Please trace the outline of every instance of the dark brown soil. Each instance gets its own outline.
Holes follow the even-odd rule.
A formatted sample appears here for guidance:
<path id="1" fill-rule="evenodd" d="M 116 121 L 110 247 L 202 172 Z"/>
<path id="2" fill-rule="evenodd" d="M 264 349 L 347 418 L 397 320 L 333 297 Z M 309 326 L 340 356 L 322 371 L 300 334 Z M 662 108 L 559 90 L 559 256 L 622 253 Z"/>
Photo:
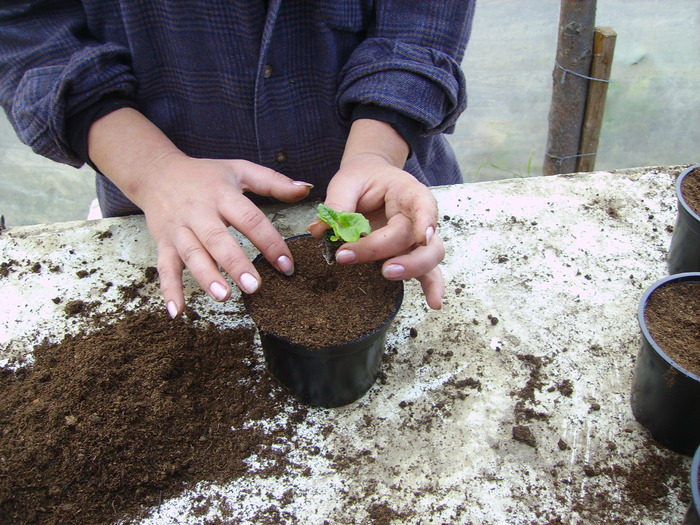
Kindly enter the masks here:
<path id="1" fill-rule="evenodd" d="M 690 208 L 698 215 L 700 215 L 700 169 L 696 168 L 685 176 L 681 185 L 681 191 L 684 199 Z"/>
<path id="2" fill-rule="evenodd" d="M 325 261 L 319 241 L 311 237 L 302 237 L 289 243 L 295 262 L 295 272 L 290 278 L 275 270 L 266 260 L 261 260 L 257 267 L 262 279 L 262 286 L 258 292 L 244 299 L 256 324 L 261 331 L 274 333 L 305 346 L 316 348 L 353 340 L 378 328 L 395 309 L 396 298 L 401 288 L 401 282 L 385 280 L 381 274 L 381 265 L 377 263 L 351 265 L 329 264 Z"/>
<path id="3" fill-rule="evenodd" d="M 517 425 L 512 428 L 513 439 L 517 441 L 522 442 L 532 447 L 536 447 L 536 440 L 532 431 L 530 427 L 525 425 Z"/>
<path id="4" fill-rule="evenodd" d="M 59 344 L 43 344 L 34 349 L 35 362 L 32 369 L 0 370 L 0 523 L 6 525 L 24 523 L 53 524 L 57 523 L 106 524 L 126 514 L 135 515 L 141 506 L 152 506 L 200 481 L 224 482 L 241 476 L 249 470 L 243 460 L 254 453 L 271 461 L 269 475 L 279 475 L 287 464 L 280 450 L 272 446 L 291 430 L 291 423 L 278 430 L 259 431 L 244 422 L 273 418 L 292 403 L 295 421 L 303 419 L 307 411 L 283 394 L 251 356 L 253 329 L 222 330 L 204 322 L 185 318 L 173 321 L 164 314 L 144 313 L 124 314 L 124 318 L 89 335 L 70 336 Z"/>
<path id="5" fill-rule="evenodd" d="M 674 282 L 669 282 L 653 292 L 649 298 L 645 312 L 645 320 L 649 331 L 653 339 L 672 360 L 688 371 L 696 375 L 700 375 L 700 283 Z"/>

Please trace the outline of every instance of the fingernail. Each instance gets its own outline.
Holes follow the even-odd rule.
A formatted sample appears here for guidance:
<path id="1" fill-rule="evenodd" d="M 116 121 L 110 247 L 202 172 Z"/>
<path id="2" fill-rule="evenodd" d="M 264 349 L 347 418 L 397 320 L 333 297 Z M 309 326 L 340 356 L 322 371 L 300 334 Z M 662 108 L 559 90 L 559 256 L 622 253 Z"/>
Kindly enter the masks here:
<path id="1" fill-rule="evenodd" d="M 291 276 L 294 272 L 294 266 L 292 261 L 288 256 L 282 255 L 277 260 L 277 264 L 278 268 L 283 274 L 287 276 Z"/>
<path id="2" fill-rule="evenodd" d="M 437 310 L 438 310 L 442 309 L 444 303 L 444 299 L 445 298 L 441 297 L 439 298 L 439 302 L 434 309 Z"/>
<path id="3" fill-rule="evenodd" d="M 240 282 L 241 286 L 246 293 L 252 294 L 258 289 L 259 285 L 258 280 L 254 276 L 249 273 L 243 273 L 240 277 Z"/>
<path id="4" fill-rule="evenodd" d="M 307 182 L 301 181 L 293 181 L 292 184 L 298 186 L 306 187 L 308 188 L 312 188 L 315 186 L 312 184 Z"/>
<path id="5" fill-rule="evenodd" d="M 356 255 L 353 251 L 346 249 L 336 252 L 335 257 L 337 263 L 344 264 L 352 263 L 356 261 Z"/>
<path id="6" fill-rule="evenodd" d="M 390 264 L 383 269 L 383 276 L 388 279 L 397 279 L 402 277 L 405 273 L 405 269 L 403 266 L 396 264 Z"/>
<path id="7" fill-rule="evenodd" d="M 168 313 L 173 319 L 177 317 L 178 313 L 178 309 L 174 301 L 168 301 L 166 305 Z"/>
<path id="8" fill-rule="evenodd" d="M 426 233 L 426 245 L 430 244 L 430 242 L 434 235 L 435 231 L 434 227 L 432 226 L 431 226 L 427 228 Z"/>
<path id="9" fill-rule="evenodd" d="M 226 298 L 227 294 L 227 290 L 223 285 L 218 282 L 213 282 L 210 286 L 210 292 L 213 297 L 217 300 L 222 301 Z"/>

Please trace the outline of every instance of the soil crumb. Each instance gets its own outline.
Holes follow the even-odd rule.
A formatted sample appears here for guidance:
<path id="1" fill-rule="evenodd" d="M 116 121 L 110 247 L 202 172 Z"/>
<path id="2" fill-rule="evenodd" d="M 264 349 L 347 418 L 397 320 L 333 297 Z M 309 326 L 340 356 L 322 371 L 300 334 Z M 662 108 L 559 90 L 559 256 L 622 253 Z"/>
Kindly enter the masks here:
<path id="1" fill-rule="evenodd" d="M 521 425 L 517 425 L 512 428 L 512 433 L 513 439 L 517 441 L 522 442 L 532 447 L 536 447 L 536 440 L 534 434 L 529 426 Z"/>

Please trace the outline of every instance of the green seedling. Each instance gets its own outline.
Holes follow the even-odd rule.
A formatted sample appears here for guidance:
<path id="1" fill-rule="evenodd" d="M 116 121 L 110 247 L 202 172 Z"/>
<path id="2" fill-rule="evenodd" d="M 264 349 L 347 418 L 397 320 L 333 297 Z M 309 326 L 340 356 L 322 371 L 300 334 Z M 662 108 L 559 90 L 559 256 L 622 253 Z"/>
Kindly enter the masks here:
<path id="1" fill-rule="evenodd" d="M 319 204 L 317 208 L 317 216 L 332 228 L 333 233 L 329 239 L 334 242 L 341 240 L 348 242 L 356 242 L 362 235 L 371 233 L 371 228 L 368 220 L 361 213 L 353 213 L 341 211 L 337 211 L 323 204 Z"/>
<path id="2" fill-rule="evenodd" d="M 346 242 L 356 242 L 362 235 L 371 233 L 371 227 L 368 220 L 361 214 L 341 211 L 337 211 L 323 204 L 319 204 L 317 208 L 317 217 L 327 224 L 331 229 L 324 232 L 324 256 L 329 265 L 333 262 L 335 252 L 339 246 Z"/>

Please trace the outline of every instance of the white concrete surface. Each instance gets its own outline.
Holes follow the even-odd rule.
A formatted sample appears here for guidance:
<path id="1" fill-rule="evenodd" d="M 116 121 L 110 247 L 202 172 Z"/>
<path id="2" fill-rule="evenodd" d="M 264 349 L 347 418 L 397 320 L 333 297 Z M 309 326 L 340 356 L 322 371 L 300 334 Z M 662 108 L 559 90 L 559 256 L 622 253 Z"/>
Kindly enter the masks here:
<path id="1" fill-rule="evenodd" d="M 299 464 L 310 467 L 311 475 L 262 480 L 254 472 L 226 486 L 200 485 L 198 492 L 226 502 L 240 520 L 252 519 L 258 510 L 274 505 L 296 517 L 299 523 L 371 523 L 368 510 L 372 504 L 384 504 L 406 516 L 391 523 L 508 523 L 595 523 L 621 518 L 639 524 L 680 523 L 686 506 L 676 499 L 686 478 L 670 484 L 665 511 L 634 508 L 625 493 L 625 476 L 599 473 L 616 465 L 625 471 L 644 461 L 646 433 L 634 420 L 629 405 L 629 391 L 639 339 L 635 308 L 645 288 L 666 273 L 665 259 L 676 211 L 673 179 L 680 170 L 675 167 L 478 183 L 434 189 L 441 211 L 440 231 L 446 243 L 447 296 L 442 312 L 428 311 L 414 281 L 408 285 L 404 305 L 392 329 L 388 344 L 396 349 L 385 384 L 375 386 L 360 402 L 335 410 L 312 409 L 310 419 L 299 424 L 291 450 Z M 66 300 L 99 298 L 105 311 L 118 303 L 118 285 L 142 280 L 144 267 L 155 265 L 156 252 L 141 217 L 10 228 L 0 234 L 0 261 L 15 261 L 13 272 L 0 280 L 0 361 L 6 366 L 10 357 L 31 361 L 32 345 L 45 336 L 57 341 L 80 326 L 67 321 L 63 309 Z M 188 277 L 185 287 L 195 309 L 225 325 L 224 313 L 239 312 L 241 321 L 247 323 L 237 296 L 224 305 L 211 302 Z M 270 208 L 270 216 L 284 235 L 301 233 L 313 216 L 310 206 Z M 164 503 L 150 523 L 200 523 L 192 512 L 194 493 Z M 587 495 L 611 503 L 603 516 L 580 510 Z M 333 470 L 326 453 L 362 458 L 343 471 Z M 513 439 L 513 426 L 528 425 L 536 441 L 535 447 Z M 482 388 L 463 388 L 468 397 L 459 400 L 450 382 L 477 379 Z M 158 308 L 161 304 L 156 284 L 144 289 Z M 538 377 L 531 399 L 517 393 Z M 531 409 L 538 417 L 517 421 L 520 409 Z M 308 454 L 310 440 L 318 439 L 322 454 Z M 74 277 L 79 270 L 99 268 L 83 279 Z M 319 431 L 330 423 L 335 430 L 324 438 Z M 282 508 L 281 495 L 291 489 L 291 496 Z M 584 475 L 587 467 L 599 468 L 598 475 Z M 567 379 L 573 384 L 568 396 L 562 386 Z M 56 306 L 51 298 L 64 295 L 64 303 Z M 417 330 L 416 338 L 408 336 L 411 326 Z M 30 271 L 40 261 L 42 272 Z M 115 284 L 103 293 L 106 280 Z M 97 240 L 107 230 L 112 237 Z M 250 256 L 256 252 L 244 241 Z"/>

